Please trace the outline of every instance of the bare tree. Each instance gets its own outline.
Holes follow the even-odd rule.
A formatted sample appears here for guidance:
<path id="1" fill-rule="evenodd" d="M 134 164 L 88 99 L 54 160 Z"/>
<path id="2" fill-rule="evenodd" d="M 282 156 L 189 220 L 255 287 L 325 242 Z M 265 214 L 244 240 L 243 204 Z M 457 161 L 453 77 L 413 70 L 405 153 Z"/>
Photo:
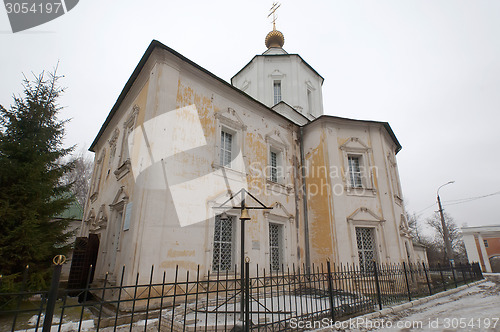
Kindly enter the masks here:
<path id="1" fill-rule="evenodd" d="M 421 229 L 421 223 L 420 216 L 418 215 L 414 212 L 412 213 L 406 212 L 406 218 L 408 225 L 410 233 L 414 241 L 420 244 L 424 244 L 426 243 L 425 238 L 422 234 Z"/>
<path id="2" fill-rule="evenodd" d="M 444 211 L 444 217 L 446 225 L 448 229 L 449 236 L 452 249 L 451 257 L 459 260 L 463 260 L 465 256 L 465 247 L 462 239 L 462 235 L 459 228 L 452 217 Z M 427 225 L 428 225 L 434 230 L 435 234 L 433 243 L 439 248 L 442 253 L 444 258 L 445 247 L 444 238 L 444 234 L 439 213 L 435 211 L 434 215 L 426 220 Z"/>
<path id="3" fill-rule="evenodd" d="M 93 162 L 91 157 L 85 153 L 87 151 L 81 150 L 77 155 L 73 155 L 70 159 L 70 161 L 74 166 L 71 172 L 67 174 L 64 178 L 63 182 L 67 184 L 71 184 L 71 191 L 77 200 L 79 204 L 83 207 L 85 206 L 85 202 L 89 190 L 92 173 Z"/>

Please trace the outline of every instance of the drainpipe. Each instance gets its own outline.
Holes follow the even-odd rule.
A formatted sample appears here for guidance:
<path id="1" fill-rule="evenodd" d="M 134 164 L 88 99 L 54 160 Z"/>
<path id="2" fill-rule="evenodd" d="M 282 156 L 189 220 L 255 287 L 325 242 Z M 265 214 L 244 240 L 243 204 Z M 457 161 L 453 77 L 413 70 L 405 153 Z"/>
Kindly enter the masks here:
<path id="1" fill-rule="evenodd" d="M 304 211 L 304 222 L 305 244 L 305 256 L 307 272 L 309 272 L 311 264 L 310 255 L 309 229 L 308 220 L 307 194 L 307 190 L 305 170 L 305 162 L 303 142 L 303 127 L 300 127 L 300 135 L 299 139 L 300 147 L 301 171 L 302 183 L 303 207 Z"/>

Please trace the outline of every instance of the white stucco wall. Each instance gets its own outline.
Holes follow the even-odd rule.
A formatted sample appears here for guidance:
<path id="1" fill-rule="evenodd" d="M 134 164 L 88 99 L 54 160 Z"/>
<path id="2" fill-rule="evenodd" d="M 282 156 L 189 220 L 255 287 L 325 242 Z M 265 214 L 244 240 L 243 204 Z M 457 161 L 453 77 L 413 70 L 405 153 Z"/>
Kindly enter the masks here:
<path id="1" fill-rule="evenodd" d="M 279 55 L 260 55 L 255 57 L 248 65 L 232 78 L 232 84 L 246 93 L 270 107 L 274 106 L 274 94 L 273 85 L 274 81 L 281 81 L 281 86 L 282 100 L 294 108 L 309 119 L 312 120 L 323 114 L 323 109 L 322 88 L 323 78 L 310 68 L 298 55 L 292 54 L 281 54 Z M 307 94 L 308 89 L 311 94 L 311 106 L 310 108 Z"/>

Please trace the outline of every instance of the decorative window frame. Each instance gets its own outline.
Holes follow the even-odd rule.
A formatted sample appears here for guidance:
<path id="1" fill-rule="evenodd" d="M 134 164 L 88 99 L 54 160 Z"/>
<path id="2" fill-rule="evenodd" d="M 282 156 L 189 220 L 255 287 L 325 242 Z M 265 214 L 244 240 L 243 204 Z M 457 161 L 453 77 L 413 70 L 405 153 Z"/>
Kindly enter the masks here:
<path id="1" fill-rule="evenodd" d="M 92 207 L 88 214 L 86 220 L 85 218 L 85 223 L 87 223 L 90 232 L 92 232 L 96 227 L 96 219 L 94 207 L 93 209 Z"/>
<path id="2" fill-rule="evenodd" d="M 214 271 L 213 267 L 215 221 L 216 215 L 222 214 L 223 209 L 216 209 L 233 194 L 225 191 L 225 192 L 216 197 L 207 201 L 208 212 L 207 217 L 207 231 L 206 233 L 208 237 L 206 239 L 209 246 L 205 251 L 205 258 L 206 266 L 208 266 L 210 271 Z M 223 211 L 230 217 L 234 217 L 235 219 L 233 231 L 233 260 L 232 269 L 228 271 L 228 275 L 236 275 L 239 271 L 234 271 L 234 263 L 240 256 L 240 236 L 239 238 L 241 224 L 238 219 L 241 213 L 240 209 L 230 209 Z M 204 276 L 208 278 L 208 275 Z"/>
<path id="3" fill-rule="evenodd" d="M 108 168 L 111 169 L 113 165 L 114 160 L 116 155 L 117 143 L 119 137 L 120 131 L 118 128 L 115 128 L 112 135 L 108 142 L 109 143 L 110 153 L 108 161 Z"/>
<path id="4" fill-rule="evenodd" d="M 90 191 L 90 197 L 91 202 L 93 202 L 97 199 L 100 187 L 100 183 L 102 179 L 103 170 L 103 166 L 106 153 L 106 149 L 103 149 L 100 154 L 95 164 L 94 171 L 92 177 Z"/>
<path id="5" fill-rule="evenodd" d="M 129 145 L 129 137 L 133 132 L 136 126 L 138 115 L 140 108 L 135 104 L 132 109 L 131 113 L 127 119 L 123 124 L 123 131 L 121 149 L 119 159 L 119 167 L 113 172 L 118 180 L 122 178 L 129 173 L 131 168 L 130 155 L 130 151 L 128 151 Z"/>
<path id="6" fill-rule="evenodd" d="M 270 266 L 271 262 L 271 252 L 269 235 L 270 229 L 269 224 L 278 224 L 281 228 L 281 251 L 280 264 L 286 266 L 291 260 L 289 256 L 290 241 L 289 228 L 289 219 L 281 216 L 269 213 L 264 213 L 265 219 L 265 253 L 264 251 L 266 265 Z M 281 267 L 279 270 L 281 271 Z"/>
<path id="7" fill-rule="evenodd" d="M 314 110 L 316 106 L 315 99 L 315 93 L 316 89 L 313 85 L 310 80 L 306 80 L 308 81 L 305 81 L 306 91 L 306 95 L 307 111 L 308 115 L 315 117 L 317 116 L 311 111 Z"/>
<path id="8" fill-rule="evenodd" d="M 379 264 L 380 263 L 385 249 L 382 245 L 384 243 L 383 228 L 386 220 L 379 216 L 366 207 L 361 207 L 357 209 L 350 215 L 347 218 L 351 241 L 352 258 L 359 266 L 359 260 L 357 244 L 356 232 L 356 228 L 359 227 L 374 228 L 375 239 L 376 247 L 376 258 Z"/>
<path id="9" fill-rule="evenodd" d="M 215 169 L 223 169 L 238 173 L 241 175 L 246 175 L 244 158 L 245 156 L 245 136 L 247 128 L 235 110 L 229 107 L 226 111 L 215 112 L 216 124 L 216 131 L 214 155 L 214 161 L 211 166 Z M 220 164 L 221 140 L 221 134 L 223 130 L 233 135 L 232 142 L 232 161 L 230 166 L 224 166 Z M 236 158 L 240 152 L 242 158 Z"/>
<path id="10" fill-rule="evenodd" d="M 275 100 L 274 87 L 274 83 L 278 81 L 280 82 L 280 89 L 281 97 L 280 101 L 283 101 L 283 98 L 285 90 L 286 90 L 284 82 L 286 75 L 278 70 L 279 69 L 275 69 L 270 75 L 269 73 L 270 81 L 270 91 L 272 91 L 271 96 L 272 105 L 278 104 L 274 102 Z"/>
<path id="11" fill-rule="evenodd" d="M 107 218 L 106 208 L 104 204 L 102 204 L 98 211 L 97 215 L 94 219 L 94 221 L 91 225 L 91 231 L 95 232 L 100 230 L 104 230 L 107 228 L 108 216 Z"/>
<path id="12" fill-rule="evenodd" d="M 393 192 L 393 196 L 395 201 L 398 205 L 402 206 L 403 202 L 401 184 L 400 182 L 398 169 L 397 164 L 395 157 L 392 152 L 388 152 L 387 157 L 388 162 L 390 179 L 389 180 L 391 183 L 392 188 Z"/>
<path id="13" fill-rule="evenodd" d="M 289 168 L 287 163 L 289 146 L 285 140 L 281 136 L 279 130 L 274 130 L 265 135 L 265 138 L 267 151 L 265 163 L 264 173 L 266 177 L 266 185 L 267 189 L 284 194 L 291 194 L 292 186 L 288 185 L 290 177 L 288 173 Z M 270 168 L 271 162 L 271 151 L 278 153 L 277 158 L 279 159 L 277 163 L 278 165 L 278 169 L 282 169 L 278 173 L 278 181 L 276 182 L 271 180 Z"/>
<path id="14" fill-rule="evenodd" d="M 411 239 L 410 231 L 408 223 L 406 218 L 404 214 L 401 214 L 400 219 L 401 220 L 399 226 L 399 228 L 400 236 L 405 237 L 409 239 Z"/>
<path id="15" fill-rule="evenodd" d="M 344 187 L 348 195 L 369 196 L 374 196 L 376 193 L 376 189 L 374 183 L 373 166 L 371 160 L 372 149 L 365 144 L 362 140 L 356 137 L 351 137 L 338 148 L 342 151 L 343 160 L 343 164 L 345 172 L 343 177 Z M 349 156 L 360 157 L 360 163 L 362 187 L 355 187 L 350 183 L 349 166 L 348 160 Z"/>
<path id="16" fill-rule="evenodd" d="M 125 217 L 126 212 L 125 209 L 129 200 L 129 197 L 125 190 L 123 186 L 118 190 L 113 201 L 109 206 L 111 214 L 111 220 L 119 225 L 114 224 L 110 224 L 108 228 L 108 242 L 109 240 L 109 233 L 114 230 L 117 241 L 114 248 L 109 248 L 112 250 L 121 251 L 121 238 L 123 230 L 123 224 Z M 117 217 L 121 212 L 121 217 L 119 221 Z"/>
<path id="17" fill-rule="evenodd" d="M 233 226 L 232 233 L 232 240 L 231 267 L 227 272 L 230 274 L 236 274 L 237 272 L 234 268 L 237 257 L 239 257 L 240 243 L 239 237 L 236 235 L 240 233 L 240 224 L 238 221 L 239 211 L 231 209 L 225 213 L 232 219 Z M 209 255 L 208 255 L 210 271 L 214 272 L 218 271 L 214 267 L 213 261 L 214 257 L 215 239 L 214 240 L 215 232 L 215 220 L 216 216 L 221 214 L 221 211 L 217 211 L 210 219 L 209 224 L 209 234 L 210 248 L 208 251 Z M 218 270 L 224 272 L 227 270 Z"/>
<path id="18" fill-rule="evenodd" d="M 286 209 L 284 205 L 279 202 L 276 202 L 271 205 L 272 210 L 263 212 L 265 220 L 265 240 L 266 242 L 264 248 L 266 248 L 264 253 L 266 264 L 269 264 L 271 258 L 269 242 L 269 224 L 272 223 L 282 225 L 282 239 L 283 243 L 282 250 L 282 264 L 285 266 L 293 261 L 293 257 L 295 256 L 295 252 L 290 248 L 297 248 L 297 242 L 295 236 L 294 238 L 293 226 L 295 222 L 294 216 Z"/>

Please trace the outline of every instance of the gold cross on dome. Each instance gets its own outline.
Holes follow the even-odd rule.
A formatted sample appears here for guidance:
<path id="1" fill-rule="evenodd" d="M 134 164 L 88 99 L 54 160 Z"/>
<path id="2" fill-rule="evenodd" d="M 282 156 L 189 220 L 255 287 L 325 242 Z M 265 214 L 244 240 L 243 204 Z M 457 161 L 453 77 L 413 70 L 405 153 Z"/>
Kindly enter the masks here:
<path id="1" fill-rule="evenodd" d="M 268 16 L 267 17 L 273 16 L 272 22 L 273 24 L 273 28 L 275 28 L 275 22 L 277 18 L 276 15 L 276 10 L 282 5 L 277 2 L 274 2 L 270 10 L 270 12 Z"/>

